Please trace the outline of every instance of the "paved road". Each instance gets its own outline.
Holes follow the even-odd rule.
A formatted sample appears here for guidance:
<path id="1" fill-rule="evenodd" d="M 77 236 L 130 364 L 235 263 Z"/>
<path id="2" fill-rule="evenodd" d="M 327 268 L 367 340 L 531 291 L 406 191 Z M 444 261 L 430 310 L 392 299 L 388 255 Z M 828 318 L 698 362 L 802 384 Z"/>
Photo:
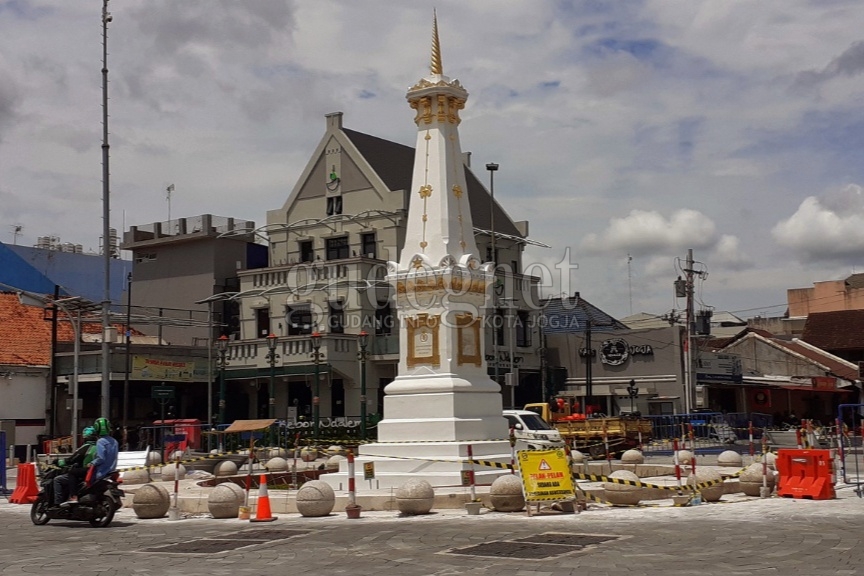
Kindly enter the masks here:
<path id="1" fill-rule="evenodd" d="M 238 520 L 184 519 L 180 521 L 138 520 L 130 509 L 123 509 L 109 529 L 91 529 L 87 523 L 52 522 L 39 528 L 30 524 L 26 506 L 0 504 L 0 574 L 127 575 L 134 574 L 232 575 L 339 574 L 390 576 L 462 575 L 541 576 L 574 574 L 596 576 L 617 574 L 674 576 L 698 574 L 733 576 L 762 575 L 864 575 L 864 548 L 860 536 L 864 527 L 864 501 L 847 488 L 838 500 L 813 502 L 778 498 L 683 508 L 595 508 L 578 515 L 535 516 L 489 513 L 471 517 L 460 511 L 447 511 L 426 516 L 401 518 L 390 512 L 367 513 L 360 520 L 347 520 L 343 513 L 317 519 L 288 516 L 266 524 L 252 524 Z M 186 550 L 162 547 L 184 543 Z M 225 546 L 246 546 L 221 553 Z M 494 556 L 504 552 L 518 557 Z M 262 535 L 258 530 L 277 531 Z"/>

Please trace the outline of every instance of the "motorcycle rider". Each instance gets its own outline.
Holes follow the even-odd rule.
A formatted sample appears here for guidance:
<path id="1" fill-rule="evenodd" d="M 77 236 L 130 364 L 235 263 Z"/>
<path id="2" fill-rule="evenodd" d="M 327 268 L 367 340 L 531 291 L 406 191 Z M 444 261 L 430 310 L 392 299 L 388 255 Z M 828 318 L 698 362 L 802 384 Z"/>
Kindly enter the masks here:
<path id="1" fill-rule="evenodd" d="M 60 506 L 64 504 L 68 498 L 73 497 L 86 474 L 90 463 L 96 455 L 97 436 L 93 427 L 88 426 L 83 429 L 82 434 L 84 442 L 69 458 L 61 461 L 61 465 L 69 466 L 68 471 L 54 478 L 53 482 L 54 498 L 54 504 Z"/>
<path id="2" fill-rule="evenodd" d="M 115 470 L 117 466 L 119 447 L 117 440 L 111 436 L 111 425 L 107 418 L 102 417 L 97 419 L 94 424 L 95 431 L 98 437 L 96 445 L 96 456 L 90 463 L 92 470 L 92 475 L 88 473 L 90 483 L 94 482 L 106 476 Z"/>

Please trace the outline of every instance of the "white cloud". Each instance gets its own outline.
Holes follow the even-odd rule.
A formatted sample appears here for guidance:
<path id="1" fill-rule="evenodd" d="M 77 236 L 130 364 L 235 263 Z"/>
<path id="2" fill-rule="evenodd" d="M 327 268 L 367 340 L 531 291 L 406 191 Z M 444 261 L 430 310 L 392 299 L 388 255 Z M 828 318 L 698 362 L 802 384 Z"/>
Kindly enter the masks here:
<path id="1" fill-rule="evenodd" d="M 812 196 L 805 199 L 791 217 L 776 224 L 771 232 L 778 243 L 795 251 L 799 258 L 804 261 L 811 261 L 823 259 L 860 261 L 864 248 L 864 190 L 861 186 L 850 184 L 838 193 L 831 194 L 822 199 Z"/>
<path id="2" fill-rule="evenodd" d="M 722 265 L 727 269 L 740 270 L 751 267 L 753 263 L 752 259 L 745 253 L 741 250 L 739 237 L 725 234 L 720 237 L 715 247 L 712 261 Z"/>
<path id="3" fill-rule="evenodd" d="M 599 234 L 588 234 L 582 241 L 581 248 L 591 254 L 610 254 L 628 251 L 635 255 L 647 255 L 658 251 L 667 252 L 690 248 L 707 248 L 715 242 L 716 226 L 712 220 L 698 211 L 689 209 L 676 210 L 668 219 L 656 211 L 632 210 L 627 217 L 611 219 L 606 230 Z"/>

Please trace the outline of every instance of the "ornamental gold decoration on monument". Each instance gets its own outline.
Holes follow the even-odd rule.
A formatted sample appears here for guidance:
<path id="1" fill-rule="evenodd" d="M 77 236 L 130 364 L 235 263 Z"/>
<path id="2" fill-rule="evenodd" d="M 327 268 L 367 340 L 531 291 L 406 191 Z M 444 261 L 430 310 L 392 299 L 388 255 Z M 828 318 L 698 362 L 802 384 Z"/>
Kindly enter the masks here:
<path id="1" fill-rule="evenodd" d="M 406 324 L 408 339 L 408 355 L 406 362 L 408 367 L 423 365 L 440 366 L 439 336 L 440 316 L 431 316 L 427 314 L 418 314 L 417 316 L 406 318 Z"/>

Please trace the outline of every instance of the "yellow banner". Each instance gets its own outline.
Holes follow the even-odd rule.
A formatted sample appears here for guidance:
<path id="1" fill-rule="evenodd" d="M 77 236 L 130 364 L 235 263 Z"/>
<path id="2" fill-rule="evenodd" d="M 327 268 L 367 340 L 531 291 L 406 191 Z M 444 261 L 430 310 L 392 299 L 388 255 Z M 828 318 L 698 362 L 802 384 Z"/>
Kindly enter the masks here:
<path id="1" fill-rule="evenodd" d="M 575 497 L 574 489 L 568 464 L 568 460 L 564 448 L 555 450 L 535 451 L 518 451 L 518 457 L 526 502 L 527 501 L 563 500 Z"/>
<path id="2" fill-rule="evenodd" d="M 168 381 L 181 382 L 190 382 L 194 381 L 194 377 L 195 361 L 180 361 L 165 359 L 155 358 L 139 355 L 133 355 L 132 362 L 132 369 L 130 375 L 130 379 L 137 380 Z"/>

